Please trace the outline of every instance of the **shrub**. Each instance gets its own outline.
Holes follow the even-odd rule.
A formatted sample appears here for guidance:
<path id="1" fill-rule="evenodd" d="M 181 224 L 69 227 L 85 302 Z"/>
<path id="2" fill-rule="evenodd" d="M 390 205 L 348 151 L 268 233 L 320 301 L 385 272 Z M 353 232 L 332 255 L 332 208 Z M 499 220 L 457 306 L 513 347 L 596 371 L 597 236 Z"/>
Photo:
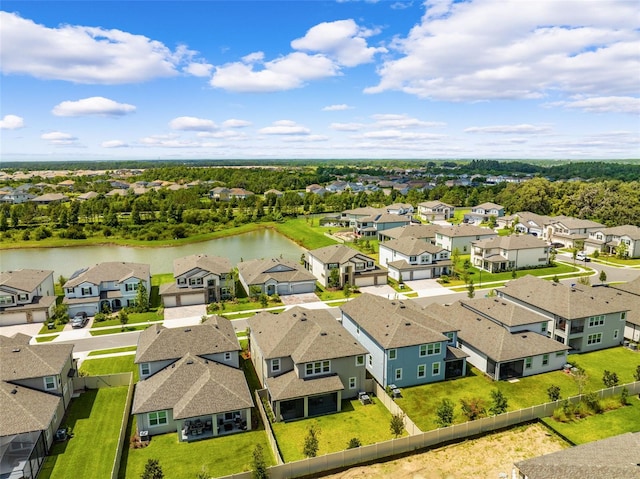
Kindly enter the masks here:
<path id="1" fill-rule="evenodd" d="M 100 313 L 96 313 L 94 317 L 94 322 L 102 322 L 107 320 L 107 314 L 106 314 L 102 312 L 98 312 Z"/>
<path id="2" fill-rule="evenodd" d="M 313 424 L 309 429 L 304 441 L 303 452 L 304 456 L 309 458 L 312 457 L 316 457 L 319 449 L 319 438 L 320 430 Z"/>
<path id="3" fill-rule="evenodd" d="M 634 378 L 636 381 L 640 381 L 640 363 L 639 366 L 638 364 L 634 373 Z"/>
<path id="4" fill-rule="evenodd" d="M 354 437 L 350 439 L 347 446 L 347 449 L 351 449 L 360 447 L 363 445 L 362 444 L 359 438 L 355 437 Z"/>
<path id="5" fill-rule="evenodd" d="M 617 373 L 608 371 L 609 370 L 605 370 L 603 376 L 603 382 L 605 386 L 605 387 L 609 388 L 618 385 L 619 381 L 619 379 Z"/>
<path id="6" fill-rule="evenodd" d="M 500 390 L 496 389 L 491 391 L 492 400 L 492 404 L 489 410 L 493 415 L 497 415 L 506 412 L 508 405 L 508 400 Z"/>
<path id="7" fill-rule="evenodd" d="M 486 416 L 486 406 L 484 400 L 480 398 L 475 397 L 470 399 L 464 398 L 460 400 L 461 404 L 462 411 L 465 416 L 470 421 Z"/>
<path id="8" fill-rule="evenodd" d="M 603 408 L 597 393 L 592 392 L 585 395 L 583 400 L 586 406 L 595 414 L 599 414 L 603 412 Z"/>
<path id="9" fill-rule="evenodd" d="M 404 424 L 404 414 L 393 414 L 390 423 L 390 429 L 392 434 L 397 438 L 401 436 L 404 430 L 405 425 Z"/>
<path id="10" fill-rule="evenodd" d="M 560 387 L 556 385 L 551 385 L 547 390 L 547 394 L 549 398 L 550 401 L 556 401 L 560 399 Z"/>
<path id="11" fill-rule="evenodd" d="M 437 417 L 436 420 L 436 424 L 440 427 L 445 427 L 450 425 L 453 423 L 454 413 L 454 407 L 453 402 L 446 398 L 442 400 L 442 401 L 437 408 L 436 413 Z"/>
<path id="12" fill-rule="evenodd" d="M 625 387 L 623 387 L 620 394 L 620 402 L 622 406 L 625 406 L 629 404 L 628 399 L 629 394 L 629 390 Z"/>

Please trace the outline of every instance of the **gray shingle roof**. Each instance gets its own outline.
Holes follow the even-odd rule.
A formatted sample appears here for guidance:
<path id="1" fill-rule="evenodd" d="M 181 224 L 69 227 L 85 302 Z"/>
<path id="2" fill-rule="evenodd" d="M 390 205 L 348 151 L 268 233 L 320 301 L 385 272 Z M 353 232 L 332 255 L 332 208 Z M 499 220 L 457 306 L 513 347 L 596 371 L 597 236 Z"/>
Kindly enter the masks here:
<path id="1" fill-rule="evenodd" d="M 473 246 L 485 249 L 498 248 L 509 250 L 518 250 L 539 248 L 543 248 L 547 247 L 547 243 L 540 239 L 531 235 L 512 235 L 508 236 L 500 236 L 472 242 Z"/>
<path id="2" fill-rule="evenodd" d="M 411 225 L 402 226 L 382 231 L 381 234 L 396 239 L 407 237 L 422 238 L 420 239 L 431 238 L 435 238 L 436 232 L 440 230 L 443 226 L 435 224 L 423 225 L 425 224 L 409 224 Z"/>
<path id="3" fill-rule="evenodd" d="M 73 351 L 73 345 L 67 344 L 37 344 L 31 345 L 12 342 L 11 338 L 0 336 L 0 380 L 9 381 L 42 377 L 60 374 Z"/>
<path id="4" fill-rule="evenodd" d="M 517 462 L 516 467 L 530 479 L 629 479 L 640 478 L 640 432 L 628 433 L 576 446 L 560 451 Z"/>
<path id="5" fill-rule="evenodd" d="M 46 393 L 0 381 L 0 402 L 2 406 L 2 420 L 0 420 L 0 437 L 47 429 L 62 398 Z"/>
<path id="6" fill-rule="evenodd" d="M 489 235 L 498 236 L 492 229 L 480 227 L 479 226 L 464 224 L 460 224 L 453 226 L 442 226 L 438 229 L 437 233 L 447 237 L 467 237 Z"/>
<path id="7" fill-rule="evenodd" d="M 179 328 L 169 328 L 156 324 L 152 325 L 140 334 L 136 354 L 135 363 L 149 362 L 180 358 L 189 353 L 200 356 L 226 352 L 240 351 L 241 349 L 231 321 L 219 316 L 211 316 L 202 324 Z"/>
<path id="8" fill-rule="evenodd" d="M 137 383 L 133 402 L 132 413 L 137 414 L 172 409 L 174 419 L 182 419 L 211 414 L 217 414 L 252 407 L 254 404 L 242 370 L 187 354 L 177 362 L 143 381 Z"/>
<path id="9" fill-rule="evenodd" d="M 179 276 L 187 272 L 197 268 L 219 275 L 231 272 L 233 268 L 229 259 L 228 258 L 213 256 L 209 256 L 205 254 L 195 254 L 184 257 L 175 259 L 173 263 L 173 268 L 174 276 Z"/>
<path id="10" fill-rule="evenodd" d="M 277 377 L 268 378 L 266 381 L 270 394 L 272 400 L 285 400 L 343 390 L 344 386 L 339 376 L 337 375 L 307 379 L 298 378 L 295 371 L 290 371 Z"/>
<path id="11" fill-rule="evenodd" d="M 602 224 L 594 221 L 566 216 L 558 216 L 551 224 L 557 224 L 559 223 L 565 226 L 569 229 L 584 228 L 590 228 L 605 227 Z"/>
<path id="12" fill-rule="evenodd" d="M 265 260 L 259 259 L 251 260 L 238 263 L 238 272 L 248 285 L 256 285 L 263 284 L 270 279 L 272 279 L 279 283 L 313 281 L 315 282 L 316 278 L 300 264 L 287 260 L 274 258 Z M 276 271 L 282 267 L 283 271 Z"/>
<path id="13" fill-rule="evenodd" d="M 309 255 L 317 259 L 324 264 L 333 263 L 343 264 L 355 257 L 365 260 L 373 261 L 373 258 L 365 255 L 347 246 L 340 244 L 336 244 L 308 251 Z"/>
<path id="14" fill-rule="evenodd" d="M 490 202 L 485 202 L 474 207 L 471 209 L 481 208 L 485 210 L 490 209 L 503 209 L 503 206 Z"/>
<path id="15" fill-rule="evenodd" d="M 476 298 L 469 300 L 465 300 L 459 301 L 463 306 L 478 313 L 495 319 L 507 326 L 511 327 L 539 323 L 548 321 L 549 318 L 530 310 L 524 308 L 500 298 Z"/>
<path id="16" fill-rule="evenodd" d="M 48 276 L 53 274 L 52 270 L 20 269 L 21 270 L 9 271 L 4 271 L 0 273 L 0 286 L 4 286 L 16 289 L 21 291 L 30 292 L 37 288 L 42 282 L 46 280 Z"/>
<path id="17" fill-rule="evenodd" d="M 457 331 L 456 327 L 422 312 L 417 305 L 410 300 L 403 301 L 391 300 L 375 295 L 365 293 L 341 306 L 341 310 L 346 314 L 374 339 L 379 344 L 385 349 L 403 347 L 449 340 L 443 333 Z"/>
<path id="18" fill-rule="evenodd" d="M 607 235 L 620 236 L 628 235 L 631 239 L 638 240 L 640 239 L 640 227 L 631 225 L 623 225 L 619 226 L 613 227 L 603 229 L 602 232 Z"/>
<path id="19" fill-rule="evenodd" d="M 260 313 L 247 320 L 253 339 L 261 351 L 265 359 L 285 357 L 291 357 L 295 363 L 303 363 L 313 361 L 353 356 L 363 354 L 367 352 L 339 323 L 327 310 L 308 310 L 299 307 L 295 307 L 280 314 Z"/>
<path id="20" fill-rule="evenodd" d="M 74 287 L 86 281 L 87 282 L 98 285 L 102 282 L 113 281 L 121 282 L 130 278 L 147 279 L 150 275 L 150 265 L 146 264 L 127 262 L 104 262 L 91 267 L 68 280 L 63 287 L 68 288 Z"/>
<path id="21" fill-rule="evenodd" d="M 405 255 L 419 255 L 423 253 L 436 254 L 444 250 L 444 248 L 435 245 L 423 239 L 404 237 L 406 238 L 394 239 L 380 244 L 380 247 L 384 247 L 393 250 L 397 251 Z"/>

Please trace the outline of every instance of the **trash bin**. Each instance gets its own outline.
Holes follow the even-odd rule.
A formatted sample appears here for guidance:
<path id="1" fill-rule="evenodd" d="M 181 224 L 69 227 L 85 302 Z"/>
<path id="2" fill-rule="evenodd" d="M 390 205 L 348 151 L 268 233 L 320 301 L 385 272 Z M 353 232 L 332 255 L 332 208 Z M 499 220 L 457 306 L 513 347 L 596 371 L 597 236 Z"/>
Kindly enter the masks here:
<path id="1" fill-rule="evenodd" d="M 49 330 L 54 329 L 55 329 L 55 322 L 49 322 L 47 325 L 47 326 Z"/>
<path id="2" fill-rule="evenodd" d="M 149 441 L 149 432 L 145 430 L 139 432 L 140 441 L 144 443 L 148 443 Z"/>

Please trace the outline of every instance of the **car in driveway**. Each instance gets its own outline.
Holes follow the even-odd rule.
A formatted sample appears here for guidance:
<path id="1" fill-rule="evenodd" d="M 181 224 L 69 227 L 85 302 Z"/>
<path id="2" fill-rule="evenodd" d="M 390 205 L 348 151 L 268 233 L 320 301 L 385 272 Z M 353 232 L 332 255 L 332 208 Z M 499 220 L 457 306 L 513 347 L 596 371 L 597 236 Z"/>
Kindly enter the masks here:
<path id="1" fill-rule="evenodd" d="M 79 312 L 74 315 L 74 316 L 71 321 L 72 328 L 83 328 L 88 323 L 88 319 L 89 319 L 86 313 L 84 312 Z"/>
<path id="2" fill-rule="evenodd" d="M 590 260 L 590 259 L 586 254 L 584 251 L 581 251 L 576 254 L 576 260 L 580 261 L 589 262 Z"/>

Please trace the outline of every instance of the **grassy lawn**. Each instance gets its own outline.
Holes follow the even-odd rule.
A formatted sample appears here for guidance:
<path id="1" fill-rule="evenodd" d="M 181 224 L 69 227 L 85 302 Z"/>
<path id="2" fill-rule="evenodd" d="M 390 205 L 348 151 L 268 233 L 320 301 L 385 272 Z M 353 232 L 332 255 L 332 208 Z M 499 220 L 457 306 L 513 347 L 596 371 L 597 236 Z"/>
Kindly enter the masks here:
<path id="1" fill-rule="evenodd" d="M 596 260 L 600 259 L 607 262 L 612 263 L 623 266 L 640 266 L 640 258 L 636 259 L 624 259 L 618 258 L 614 256 L 607 256 L 601 254 Z"/>
<path id="2" fill-rule="evenodd" d="M 435 411 L 444 397 L 448 398 L 454 403 L 455 409 L 454 423 L 459 423 L 467 421 L 460 411 L 460 399 L 478 397 L 484 399 L 488 409 L 491 404 L 491 390 L 498 389 L 507 397 L 510 411 L 548 402 L 547 388 L 552 385 L 560 386 L 561 397 L 578 395 L 578 388 L 572 376 L 560 371 L 556 371 L 523 378 L 514 383 L 503 381 L 495 382 L 476 369 L 471 367 L 470 375 L 466 377 L 437 383 L 403 389 L 403 397 L 396 400 L 398 404 L 420 429 L 425 431 L 437 428 L 434 420 L 436 416 Z M 640 361 L 640 355 L 624 348 L 620 347 L 579 355 L 573 355 L 569 357 L 570 362 L 576 362 L 587 371 L 589 379 L 585 391 L 599 390 L 603 388 L 602 377 L 605 368 L 617 373 L 621 384 L 633 381 L 633 372 Z"/>
<path id="3" fill-rule="evenodd" d="M 177 433 L 170 433 L 152 437 L 148 447 L 137 449 L 128 449 L 124 451 L 123 460 L 126 464 L 126 471 L 118 476 L 124 479 L 139 479 L 148 459 L 158 459 L 166 478 L 196 478 L 200 472 L 206 471 L 208 477 L 216 477 L 251 470 L 252 452 L 257 444 L 261 444 L 267 465 L 275 464 L 263 429 L 193 442 L 178 442 Z M 91 476 L 95 477 L 109 477 L 107 476 Z"/>
<path id="4" fill-rule="evenodd" d="M 127 324 L 132 324 L 150 322 L 161 321 L 164 319 L 162 314 L 161 314 L 156 311 L 148 311 L 150 312 L 138 313 L 128 313 L 129 320 Z M 116 313 L 113 318 L 105 321 L 98 322 L 94 321 L 91 329 L 103 327 L 117 326 L 121 326 L 121 324 Z"/>
<path id="5" fill-rule="evenodd" d="M 94 356 L 107 354 L 125 352 L 136 351 L 137 347 L 135 346 L 126 346 L 128 347 L 115 348 L 99 350 L 91 351 L 88 356 Z"/>
<path id="6" fill-rule="evenodd" d="M 582 419 L 566 423 L 555 421 L 552 417 L 543 419 L 542 422 L 577 445 L 613 436 L 627 432 L 636 432 L 640 431 L 640 401 L 637 396 L 630 396 L 628 406 L 608 411 L 602 414 L 590 416 Z"/>
<path id="7" fill-rule="evenodd" d="M 364 406 L 357 400 L 346 400 L 342 402 L 342 411 L 338 413 L 286 423 L 281 422 L 272 424 L 284 461 L 289 462 L 304 459 L 302 451 L 304 440 L 310 427 L 314 425 L 320 429 L 318 456 L 346 449 L 350 439 L 357 436 L 364 446 L 394 438 L 390 430 L 391 415 L 381 402 L 374 397 L 374 404 Z"/>
<path id="8" fill-rule="evenodd" d="M 40 343 L 53 341 L 53 340 L 59 336 L 60 335 L 53 335 L 51 336 L 47 336 L 41 337 L 37 336 L 36 338 L 36 342 Z"/>
<path id="9" fill-rule="evenodd" d="M 230 320 L 239 319 L 245 319 L 253 316 L 257 313 L 255 312 L 249 312 L 245 313 L 217 313 L 224 317 Z"/>
<path id="10" fill-rule="evenodd" d="M 516 273 L 518 278 L 528 275 L 537 276 L 550 276 L 570 273 L 579 271 L 578 269 L 568 264 L 563 264 L 557 263 L 553 266 L 545 268 L 538 268 L 526 270 L 518 270 Z M 482 285 L 492 282 L 509 281 L 513 279 L 512 272 L 490 273 L 482 271 Z M 456 269 L 462 279 L 456 280 L 451 280 L 446 286 L 450 287 L 455 286 L 460 286 L 465 284 L 462 278 L 462 274 L 464 270 L 462 266 L 463 261 L 462 259 Z M 480 284 L 480 270 L 472 266 L 469 270 L 470 277 L 473 281 L 476 287 Z"/>
<path id="11" fill-rule="evenodd" d="M 253 310 L 265 309 L 260 301 L 252 301 L 247 298 L 242 298 L 235 301 L 225 301 L 219 304 L 223 306 L 219 309 L 213 312 L 213 314 L 223 314 Z M 282 301 L 273 301 L 270 299 L 267 304 L 267 308 L 272 308 L 285 305 Z"/>
<path id="12" fill-rule="evenodd" d="M 50 322 L 45 322 L 40 330 L 38 334 L 45 334 L 58 332 L 62 332 L 65 326 L 65 324 L 60 324 L 57 320 L 54 324 L 54 328 L 50 329 L 49 330 L 48 323 Z"/>
<path id="13" fill-rule="evenodd" d="M 39 479 L 63 479 L 75 477 L 86 477 L 109 478 L 115 457 L 120 428 L 125 406 L 127 391 L 128 387 L 118 387 L 95 390 L 90 390 L 73 399 L 62 424 L 70 427 L 74 437 L 64 443 L 54 443 L 51 451 L 44 464 Z"/>
<path id="14" fill-rule="evenodd" d="M 133 372 L 134 376 L 134 382 L 138 382 L 138 368 L 134 363 L 135 355 L 128 355 L 126 356 L 121 356 L 104 358 L 87 360 L 83 361 L 80 368 L 80 372 L 93 376 L 119 373 L 124 372 Z"/>
<path id="15" fill-rule="evenodd" d="M 319 298 L 320 301 L 328 301 L 333 300 L 346 299 L 344 293 L 343 289 L 332 290 L 328 290 L 322 286 L 318 283 L 316 283 L 316 289 L 315 293 Z M 350 297 L 357 297 L 360 293 L 351 292 Z"/>
<path id="16" fill-rule="evenodd" d="M 108 329 L 100 330 L 91 330 L 90 333 L 93 336 L 98 336 L 103 335 L 114 334 L 123 332 L 140 331 L 145 329 L 149 327 L 149 325 L 144 325 L 142 326 L 127 326 L 123 328 L 119 326 L 115 327 L 115 326 Z"/>
<path id="17" fill-rule="evenodd" d="M 288 219 L 282 223 L 273 223 L 273 227 L 280 233 L 307 249 L 311 250 L 335 244 L 336 242 L 323 234 L 333 228 L 318 226 L 318 218 L 309 218 L 301 217 L 293 219 Z M 312 219 L 315 226 L 309 224 Z"/>

